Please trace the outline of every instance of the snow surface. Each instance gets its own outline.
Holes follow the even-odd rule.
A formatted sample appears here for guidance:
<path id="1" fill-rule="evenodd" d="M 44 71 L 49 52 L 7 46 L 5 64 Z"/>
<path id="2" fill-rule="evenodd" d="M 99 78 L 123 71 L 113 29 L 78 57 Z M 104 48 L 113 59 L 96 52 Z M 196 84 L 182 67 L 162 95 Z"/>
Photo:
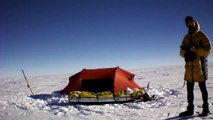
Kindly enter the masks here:
<path id="1" fill-rule="evenodd" d="M 58 119 L 63 120 L 107 120 L 111 119 L 116 120 L 157 120 L 161 119 L 174 120 L 183 119 L 178 117 L 177 117 L 180 112 L 185 110 L 187 105 L 186 98 L 186 87 L 183 88 L 183 79 L 184 69 L 183 65 L 177 65 L 175 66 L 170 66 L 154 68 L 145 68 L 130 70 L 132 73 L 136 74 L 135 79 L 136 83 L 140 85 L 145 87 L 149 84 L 149 89 L 146 88 L 150 96 L 155 95 L 158 99 L 151 101 L 145 102 L 118 104 L 92 105 L 75 105 L 68 103 L 67 96 L 65 95 L 60 95 L 57 91 L 63 89 L 68 83 L 68 79 L 71 74 L 58 75 L 36 76 L 27 76 L 30 84 L 35 95 L 32 95 L 26 85 L 26 83 L 20 71 L 20 77 L 12 78 L 0 78 L 0 120 L 54 120 Z M 213 73 L 213 61 L 209 65 L 209 78 L 207 82 L 207 88 L 209 93 L 209 97 L 210 111 L 213 112 Z M 202 112 L 202 100 L 200 91 L 198 86 L 196 83 L 194 92 L 195 94 L 195 114 Z M 211 114 L 206 117 L 199 117 L 197 114 L 192 117 L 184 118 L 187 119 L 199 120 L 202 119 L 213 119 L 213 115 Z"/>

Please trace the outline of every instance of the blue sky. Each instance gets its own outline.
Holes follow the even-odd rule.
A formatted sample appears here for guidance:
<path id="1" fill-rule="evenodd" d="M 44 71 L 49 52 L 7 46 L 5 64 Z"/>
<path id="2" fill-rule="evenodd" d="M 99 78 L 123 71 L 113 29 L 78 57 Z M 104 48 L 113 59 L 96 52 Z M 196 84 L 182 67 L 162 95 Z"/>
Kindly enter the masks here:
<path id="1" fill-rule="evenodd" d="M 201 30 L 206 33 L 212 42 L 213 36 L 213 17 L 212 13 L 213 9 L 213 0 L 123 0 L 0 0 L 0 77 L 17 76 L 21 76 L 20 68 L 24 69 L 27 75 L 39 75 L 69 73 L 71 74 L 79 71 L 84 68 L 96 68 L 120 66 L 125 69 L 129 69 L 149 67 L 160 66 L 183 64 L 183 59 L 179 57 L 179 47 L 183 38 L 187 31 L 184 21 L 185 16 L 190 15 L 195 17 L 199 22 L 201 26 Z M 213 61 L 212 53 L 208 61 Z"/>

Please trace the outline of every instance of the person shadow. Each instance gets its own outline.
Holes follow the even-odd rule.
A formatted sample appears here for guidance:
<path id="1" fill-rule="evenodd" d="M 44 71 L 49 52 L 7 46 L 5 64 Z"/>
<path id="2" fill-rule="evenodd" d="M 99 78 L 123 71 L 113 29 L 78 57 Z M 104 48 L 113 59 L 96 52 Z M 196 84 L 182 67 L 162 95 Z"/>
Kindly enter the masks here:
<path id="1" fill-rule="evenodd" d="M 188 116 L 184 117 L 178 116 L 173 116 L 175 117 L 171 117 L 164 120 L 186 120 L 190 119 L 190 120 L 194 118 L 196 116 Z"/>
<path id="2" fill-rule="evenodd" d="M 213 117 L 210 115 L 212 114 L 211 112 L 209 116 L 200 116 L 202 115 L 198 112 L 195 112 L 197 113 L 191 116 L 186 116 L 184 117 L 180 116 L 176 116 L 165 119 L 166 120 L 192 120 L 198 118 L 204 120 L 213 120 Z"/>

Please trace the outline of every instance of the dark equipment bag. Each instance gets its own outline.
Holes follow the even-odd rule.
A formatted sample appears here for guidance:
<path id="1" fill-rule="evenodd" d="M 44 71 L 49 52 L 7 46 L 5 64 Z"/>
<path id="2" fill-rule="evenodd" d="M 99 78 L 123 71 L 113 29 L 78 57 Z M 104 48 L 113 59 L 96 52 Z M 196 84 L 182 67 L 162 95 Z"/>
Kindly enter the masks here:
<path id="1" fill-rule="evenodd" d="M 200 57 L 202 67 L 202 71 L 204 76 L 204 79 L 207 80 L 208 78 L 208 61 L 206 57 Z"/>

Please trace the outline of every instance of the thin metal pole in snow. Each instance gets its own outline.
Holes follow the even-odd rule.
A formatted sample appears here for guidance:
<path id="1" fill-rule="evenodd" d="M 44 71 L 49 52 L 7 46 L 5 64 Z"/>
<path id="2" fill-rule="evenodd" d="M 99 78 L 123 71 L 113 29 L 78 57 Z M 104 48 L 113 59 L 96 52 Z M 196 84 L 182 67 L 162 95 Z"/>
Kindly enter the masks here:
<path id="1" fill-rule="evenodd" d="M 33 96 L 34 94 L 32 90 L 26 77 L 23 69 L 21 69 L 22 72 L 25 80 L 27 84 L 27 86 L 30 90 Z"/>

